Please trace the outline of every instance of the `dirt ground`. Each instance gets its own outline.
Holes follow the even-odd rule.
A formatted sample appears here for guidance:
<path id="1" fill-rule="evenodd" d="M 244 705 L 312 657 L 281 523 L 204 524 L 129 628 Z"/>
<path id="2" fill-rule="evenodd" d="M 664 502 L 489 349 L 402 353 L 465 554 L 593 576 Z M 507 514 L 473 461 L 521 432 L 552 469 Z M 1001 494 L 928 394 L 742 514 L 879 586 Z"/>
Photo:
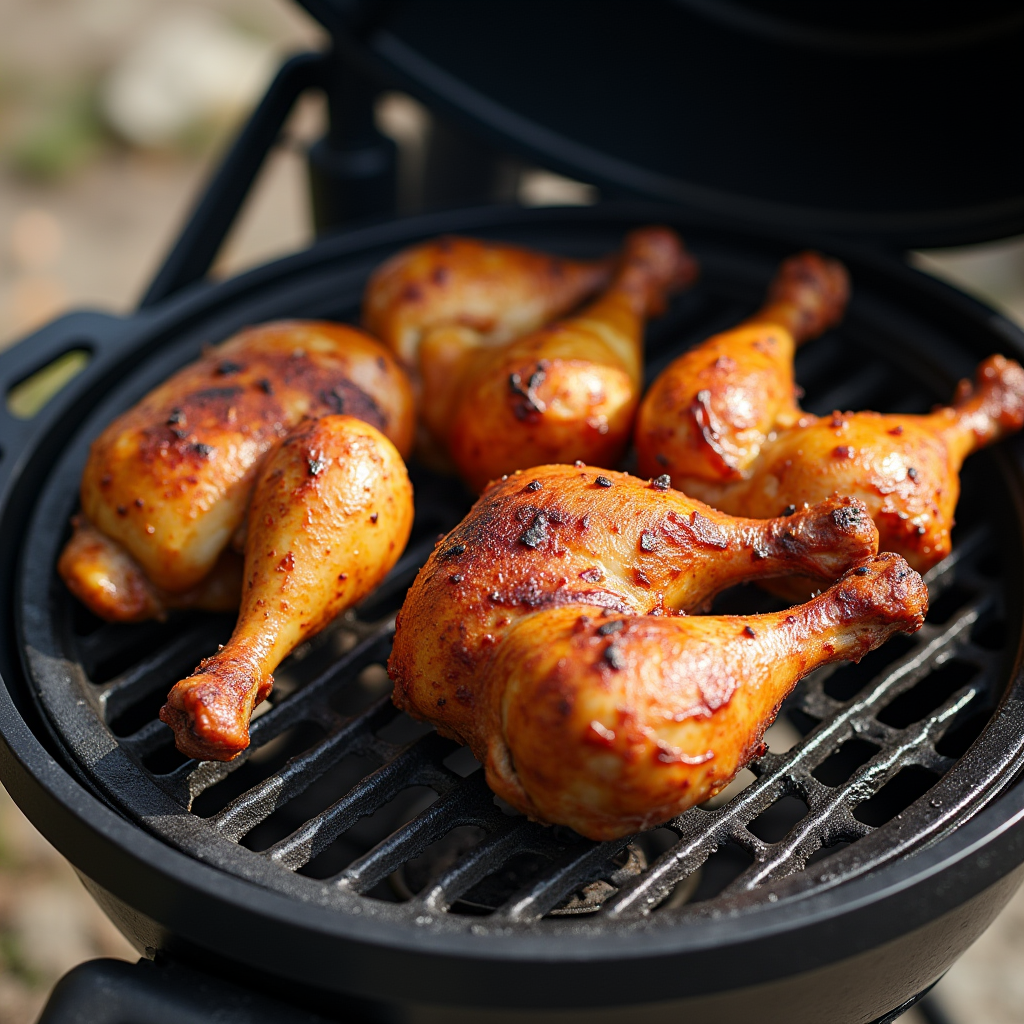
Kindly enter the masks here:
<path id="1" fill-rule="evenodd" d="M 177 0 L 0 0 L 0 348 L 65 310 L 83 306 L 128 312 L 154 271 L 248 99 L 237 94 L 224 99 L 224 83 L 210 85 L 210 97 L 192 97 L 193 113 L 174 131 L 155 141 L 132 134 L 132 116 L 144 126 L 159 118 L 138 117 L 114 96 L 117 77 L 140 73 L 138 65 L 165 59 L 144 48 L 177 32 L 193 51 L 207 45 L 238 63 L 237 81 L 250 74 L 250 99 L 279 55 L 320 43 L 320 31 L 286 0 L 218 0 L 194 6 Z M 75 964 L 100 955 L 134 959 L 136 954 L 89 898 L 72 871 L 0 789 L 0 1024 L 28 1024 L 35 1019 L 54 981 Z M 217 274 L 227 274 L 303 246 L 311 238 L 300 141 L 316 136 L 319 111 L 311 104 L 301 111 L 291 129 L 293 144 L 278 150 L 217 263 Z M 953 1024 L 1021 1024 L 1024 1020 L 1024 897 L 1022 893 L 940 984 L 937 995 Z M 968 249 L 915 255 L 916 264 L 978 294 L 1024 324 L 1024 238 Z M 558 195 L 560 186 L 538 178 L 522 191 L 525 196 Z M 390 113 L 399 134 L 409 110 L 397 101 Z M 903 1020 L 916 1024 L 914 1011 Z"/>

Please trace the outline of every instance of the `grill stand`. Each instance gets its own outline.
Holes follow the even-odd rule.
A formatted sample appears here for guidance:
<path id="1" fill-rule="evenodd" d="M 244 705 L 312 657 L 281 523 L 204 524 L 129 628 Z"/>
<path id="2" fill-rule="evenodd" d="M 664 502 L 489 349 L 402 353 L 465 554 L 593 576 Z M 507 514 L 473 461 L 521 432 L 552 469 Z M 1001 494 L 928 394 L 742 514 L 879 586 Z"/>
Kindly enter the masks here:
<path id="1" fill-rule="evenodd" d="M 85 962 L 69 972 L 58 982 L 37 1024 L 206 1024 L 213 1019 L 219 1024 L 330 1024 L 328 1017 L 298 1009 L 180 964 L 142 960 L 133 965 L 120 960 L 102 959 Z M 935 983 L 871 1024 L 892 1024 L 917 1005 L 929 1024 L 946 1024 L 946 1020 L 931 994 Z M 345 1012 L 344 1024 L 370 1024 L 371 1018 L 360 1016 L 358 1007 Z"/>

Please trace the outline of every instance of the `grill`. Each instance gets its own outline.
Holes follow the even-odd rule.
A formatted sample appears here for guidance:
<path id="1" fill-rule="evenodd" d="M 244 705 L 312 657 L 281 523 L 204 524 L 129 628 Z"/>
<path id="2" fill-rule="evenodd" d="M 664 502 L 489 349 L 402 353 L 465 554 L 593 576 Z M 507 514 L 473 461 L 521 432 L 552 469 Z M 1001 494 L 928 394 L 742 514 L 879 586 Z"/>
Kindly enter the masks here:
<path id="1" fill-rule="evenodd" d="M 229 635 L 230 617 L 180 613 L 163 623 L 113 627 L 92 618 L 66 592 L 54 573 L 90 442 L 112 418 L 209 345 L 254 322 L 289 316 L 354 321 L 367 275 L 398 248 L 444 233 L 466 233 L 582 258 L 606 253 L 640 223 L 674 225 L 702 264 L 702 277 L 646 334 L 648 381 L 682 350 L 755 310 L 780 258 L 811 244 L 843 259 L 852 273 L 853 301 L 841 326 L 798 352 L 797 375 L 808 410 L 925 411 L 994 350 L 1024 357 L 1024 334 L 996 314 L 879 250 L 788 234 L 782 224 L 908 241 L 983 238 L 1021 218 L 1016 178 L 994 181 L 936 161 L 900 131 L 901 210 L 890 209 L 891 174 L 848 162 L 841 146 L 811 173 L 802 150 L 751 181 L 687 163 L 687 146 L 658 150 L 680 173 L 624 162 L 634 121 L 652 91 L 638 72 L 599 125 L 560 106 L 548 131 L 542 119 L 561 72 L 576 84 L 602 46 L 649 55 L 644 46 L 620 45 L 620 10 L 588 3 L 562 18 L 550 14 L 534 87 L 511 90 L 507 53 L 478 61 L 479 5 L 307 2 L 335 34 L 336 52 L 288 61 L 223 165 L 136 314 L 123 319 L 87 312 L 64 317 L 0 357 L 0 384 L 6 391 L 71 350 L 89 355 L 87 368 L 30 421 L 0 411 L 0 675 L 0 774 L 21 807 L 72 862 L 101 906 L 153 964 L 87 966 L 61 981 L 42 1024 L 89 1019 L 151 1024 L 208 1019 L 254 1022 L 399 1021 L 411 1024 L 639 1022 L 697 1018 L 719 1024 L 755 1015 L 766 1024 L 887 1024 L 918 999 L 997 914 L 1024 877 L 1024 637 L 1024 445 L 1017 439 L 971 458 L 965 471 L 952 556 L 927 574 L 932 610 L 918 635 L 893 640 L 855 666 L 829 666 L 800 682 L 768 736 L 769 749 L 726 793 L 650 832 L 603 844 L 529 822 L 495 800 L 470 754 L 392 708 L 385 665 L 403 594 L 439 536 L 460 521 L 472 499 L 456 484 L 413 465 L 417 517 L 407 553 L 375 594 L 292 655 L 251 729 L 252 746 L 231 764 L 185 761 L 156 715 L 169 687 Z M 608 196 L 627 190 L 674 204 L 612 203 L 587 209 L 470 208 L 389 221 L 324 237 L 307 251 L 217 285 L 201 280 L 297 94 L 314 87 L 328 93 L 332 131 L 310 151 L 312 195 L 320 228 L 393 207 L 394 151 L 370 126 L 365 59 L 451 116 L 476 123 L 516 150 L 600 184 Z M 464 202 L 502 161 L 441 124 L 436 161 L 428 152 L 424 191 L 438 199 L 455 169 Z M 884 37 L 882 50 L 863 34 L 856 46 L 904 55 L 873 81 L 883 93 L 945 57 L 944 42 Z M 675 3 L 621 30 L 666 46 L 689 4 Z M 768 89 L 749 99 L 722 93 L 723 105 L 753 131 L 780 100 Z M 809 57 L 839 97 L 854 81 L 827 31 L 824 51 Z M 519 5 L 492 4 L 518 63 L 530 40 Z M 978 37 L 997 48 L 962 82 L 982 84 L 1006 47 L 1000 22 L 981 19 Z M 723 40 L 691 11 L 685 42 L 696 67 Z M 749 613 L 779 606 L 755 586 L 722 594 L 717 610 Z M 821 215 L 801 206 L 803 192 L 834 183 L 851 207 Z M 747 47 L 757 81 L 779 66 L 771 32 Z M 718 122 L 710 134 L 688 149 L 714 155 Z M 919 157 L 927 163 L 929 190 L 912 181 Z M 864 150 L 861 125 L 850 127 L 853 151 Z M 761 21 L 736 21 L 751 39 Z"/>
<path id="2" fill-rule="evenodd" d="M 804 679 L 782 710 L 794 739 L 752 764 L 750 784 L 723 803 L 693 809 L 650 833 L 608 843 L 585 841 L 567 829 L 541 827 L 498 806 L 469 754 L 391 706 L 384 666 L 404 590 L 438 537 L 465 515 L 470 496 L 426 471 L 416 470 L 417 520 L 409 550 L 378 592 L 282 665 L 268 709 L 253 722 L 251 748 L 234 763 L 195 763 L 178 755 L 156 712 L 169 686 L 230 633 L 231 618 L 180 613 L 164 624 L 113 627 L 93 619 L 67 594 L 54 573 L 90 440 L 118 413 L 208 343 L 253 320 L 298 314 L 353 320 L 366 275 L 391 250 L 441 231 L 466 231 L 583 257 L 611 249 L 627 228 L 652 219 L 674 223 L 702 262 L 703 280 L 650 329 L 648 353 L 650 376 L 684 348 L 753 310 L 777 261 L 795 245 L 684 222 L 672 210 L 623 207 L 568 211 L 468 211 L 408 221 L 321 243 L 305 254 L 186 298 L 117 332 L 110 321 L 66 322 L 49 351 L 92 346 L 95 373 L 50 414 L 45 432 L 21 457 L 47 454 L 29 488 L 17 574 L 17 644 L 24 661 L 24 694 L 37 702 L 54 751 L 88 789 L 123 818 L 199 863 L 288 901 L 291 913 L 328 913 L 345 930 L 378 927 L 391 941 L 466 950 L 505 967 L 498 1005 L 515 1004 L 508 943 L 521 939 L 533 955 L 558 962 L 575 943 L 645 944 L 755 915 L 758 929 L 821 905 L 887 866 L 913 864 L 1011 787 L 1024 754 L 1019 592 L 1022 551 L 1020 444 L 975 457 L 966 471 L 954 554 L 927 576 L 933 604 L 926 626 L 912 638 L 890 642 L 856 666 L 831 667 Z M 918 412 L 950 393 L 956 379 L 992 348 L 1008 346 L 991 332 L 991 315 L 949 290 L 881 257 L 842 253 L 852 272 L 855 296 L 843 325 L 799 352 L 797 374 L 812 412 L 861 407 Z M 140 947 L 168 948 L 108 882 L 96 891 Z M 774 600 L 751 586 L 720 597 L 722 611 L 766 611 Z M 931 965 L 905 982 L 905 999 L 937 976 Z M 546 984 L 525 984 L 526 1004 L 551 999 Z M 422 1002 L 447 1001 L 440 979 L 421 993 Z M 659 999 L 675 991 L 662 978 Z"/>
<path id="3" fill-rule="evenodd" d="M 141 825 L 185 851 L 238 876 L 301 900 L 393 921 L 484 934 L 511 927 L 604 930 L 649 916 L 712 915 L 827 886 L 898 856 L 964 822 L 1012 780 L 1024 754 L 1017 687 L 1008 685 L 1004 655 L 1019 637 L 1007 633 L 1002 574 L 1005 540 L 993 550 L 997 511 L 1010 497 L 963 515 L 957 552 L 928 575 L 933 608 L 928 625 L 912 639 L 891 642 L 856 667 L 815 673 L 789 700 L 786 712 L 804 735 L 788 752 L 770 753 L 750 767 L 758 779 L 722 807 L 693 809 L 650 835 L 598 844 L 512 816 L 497 806 L 469 753 L 397 713 L 389 701 L 384 666 L 403 592 L 441 533 L 459 522 L 469 504 L 450 484 L 421 472 L 416 482 L 418 517 L 411 549 L 370 602 L 310 644 L 282 668 L 269 710 L 254 722 L 251 748 L 233 763 L 183 761 L 156 713 L 170 686 L 230 635 L 231 619 L 181 616 L 164 625 L 118 626 L 91 621 L 54 578 L 52 569 L 73 510 L 87 441 L 121 408 L 148 388 L 153 377 L 144 370 L 115 391 L 54 469 L 28 533 L 21 573 L 22 642 L 33 684 L 62 744 L 102 794 Z M 916 373 L 908 390 L 904 368 L 881 355 L 886 330 L 858 289 L 846 326 L 802 351 L 799 378 L 812 411 L 863 407 L 922 412 L 952 385 L 930 392 L 927 374 Z M 770 268 L 705 248 L 693 239 L 706 281 L 651 332 L 651 374 L 690 343 L 750 312 Z M 347 296 L 326 296 L 325 316 L 355 319 L 361 278 Z M 766 610 L 753 587 L 726 597 L 730 611 Z M 558 248 L 600 252 L 595 236 L 574 245 L 570 229 Z M 1000 483 L 967 480 L 966 493 L 998 493 Z M 851 360 L 865 368 L 844 381 L 832 369 Z M 191 354 L 175 343 L 173 359 Z"/>

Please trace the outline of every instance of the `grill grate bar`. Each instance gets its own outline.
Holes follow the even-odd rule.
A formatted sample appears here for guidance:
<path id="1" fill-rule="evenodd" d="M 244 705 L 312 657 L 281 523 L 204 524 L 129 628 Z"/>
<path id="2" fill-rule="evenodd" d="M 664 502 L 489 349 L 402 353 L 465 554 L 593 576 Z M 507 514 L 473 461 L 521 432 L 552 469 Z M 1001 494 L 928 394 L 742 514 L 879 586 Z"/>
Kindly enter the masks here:
<path id="1" fill-rule="evenodd" d="M 264 855 L 274 862 L 292 870 L 298 870 L 320 853 L 360 818 L 371 814 L 403 790 L 416 785 L 427 785 L 443 796 L 461 779 L 439 763 L 456 748 L 456 744 L 432 732 L 409 745 L 400 749 L 399 753 L 365 778 L 331 806 L 313 817 L 297 830 L 268 849 Z"/>
<path id="2" fill-rule="evenodd" d="M 322 707 L 337 688 L 347 683 L 350 678 L 369 665 L 386 660 L 394 630 L 394 616 L 378 625 L 370 635 L 310 683 L 287 697 L 253 722 L 250 732 L 251 742 L 250 749 L 254 750 L 280 735 L 283 731 L 303 721 L 314 720 Z"/>
<path id="3" fill-rule="evenodd" d="M 144 758 L 162 747 L 167 745 L 171 735 L 169 728 L 156 718 L 148 722 L 137 731 L 127 736 L 120 738 L 119 743 L 136 759 Z"/>
<path id="4" fill-rule="evenodd" d="M 460 785 L 454 787 L 442 797 L 351 864 L 332 880 L 339 887 L 362 893 L 372 888 L 384 878 L 421 853 L 432 843 L 441 839 L 457 826 L 476 825 L 491 833 L 500 832 L 509 819 L 494 804 L 493 795 L 486 784 L 483 772 L 478 770 Z"/>
<path id="5" fill-rule="evenodd" d="M 457 899 L 500 868 L 511 857 L 518 853 L 531 852 L 544 855 L 559 851 L 550 830 L 521 818 L 506 818 L 508 824 L 488 836 L 466 854 L 453 866 L 441 874 L 410 902 L 422 906 L 424 911 L 444 911 Z"/>
<path id="6" fill-rule="evenodd" d="M 372 734 L 394 717 L 394 711 L 389 698 L 383 698 L 362 715 L 339 723 L 320 743 L 288 761 L 284 767 L 242 794 L 209 820 L 212 827 L 225 837 L 237 842 L 279 807 L 300 794 L 347 755 L 363 750 Z"/>
<path id="7" fill-rule="evenodd" d="M 566 852 L 544 876 L 511 897 L 493 916 L 513 921 L 537 920 L 549 912 L 574 891 L 610 872 L 609 865 L 611 859 L 629 844 L 635 837 L 628 836 L 620 839 L 596 844 L 582 851 L 575 849 Z"/>
<path id="8" fill-rule="evenodd" d="M 250 728 L 250 745 L 232 761 L 226 762 L 189 760 L 160 781 L 168 791 L 188 808 L 198 795 L 224 779 L 239 768 L 258 750 L 290 728 L 304 721 L 318 722 L 330 732 L 340 718 L 326 706 L 327 698 L 354 675 L 369 665 L 386 660 L 394 625 L 394 617 L 376 625 L 365 639 L 318 677 L 252 721 Z M 396 717 L 399 711 L 387 709 L 380 714 Z M 170 743 L 171 735 L 167 730 L 166 741 Z"/>
<path id="9" fill-rule="evenodd" d="M 981 527 L 973 530 L 958 542 L 951 554 L 924 574 L 923 579 L 928 588 L 930 600 L 933 601 L 957 581 L 958 569 L 974 561 L 983 551 L 990 535 L 987 528 Z"/>
<path id="10" fill-rule="evenodd" d="M 208 625 L 202 624 L 186 631 L 158 650 L 107 682 L 96 687 L 96 693 L 107 723 L 114 721 L 122 711 L 159 690 L 166 691 L 171 677 L 190 671 L 196 664 L 196 652 L 214 647 L 214 635 Z"/>
<path id="11" fill-rule="evenodd" d="M 768 846 L 766 853 L 722 891 L 723 896 L 740 889 L 752 889 L 766 882 L 776 880 L 802 868 L 809 856 L 818 849 L 837 823 L 841 823 L 841 832 L 864 834 L 871 830 L 851 816 L 853 807 L 874 795 L 904 767 L 912 763 L 930 768 L 938 755 L 927 747 L 941 736 L 956 714 L 970 703 L 979 693 L 978 687 L 968 686 L 960 690 L 936 712 L 913 727 L 903 731 L 901 741 L 890 749 L 881 751 L 855 772 L 843 786 L 834 790 L 830 799 L 815 806 L 811 790 L 802 778 L 796 782 L 811 811 L 779 842 Z M 823 790 L 819 783 L 815 790 Z M 950 759 L 943 759 L 947 766 Z"/>
<path id="12" fill-rule="evenodd" d="M 144 623 L 127 629 L 121 624 L 105 623 L 86 635 L 76 636 L 76 644 L 82 662 L 90 678 L 96 675 L 96 666 L 102 662 L 121 659 L 132 652 L 144 647 L 146 641 L 151 641 L 151 647 L 161 643 L 163 632 L 158 623 Z M 230 632 L 231 625 L 223 616 L 209 615 L 192 625 L 199 649 L 213 649 L 217 643 L 223 640 L 226 632 Z"/>
<path id="13" fill-rule="evenodd" d="M 823 722 L 787 753 L 760 759 L 758 779 L 724 806 L 710 813 L 695 807 L 669 824 L 682 832 L 683 840 L 660 857 L 647 873 L 629 883 L 606 902 L 601 912 L 613 917 L 647 912 L 667 897 L 676 884 L 702 864 L 712 852 L 730 840 L 742 841 L 744 827 L 783 795 L 800 792 L 800 780 L 847 740 L 866 732 L 877 708 L 912 687 L 968 639 L 970 628 L 992 601 L 985 594 L 961 610 L 960 614 L 943 628 L 926 626 L 916 635 L 920 638 L 908 654 L 888 667 L 841 711 Z M 883 744 L 891 746 L 896 737 L 878 737 Z M 841 792 L 851 790 L 849 779 Z M 819 688 L 824 680 L 821 676 L 815 682 Z M 804 708 L 799 697 L 797 706 Z"/>

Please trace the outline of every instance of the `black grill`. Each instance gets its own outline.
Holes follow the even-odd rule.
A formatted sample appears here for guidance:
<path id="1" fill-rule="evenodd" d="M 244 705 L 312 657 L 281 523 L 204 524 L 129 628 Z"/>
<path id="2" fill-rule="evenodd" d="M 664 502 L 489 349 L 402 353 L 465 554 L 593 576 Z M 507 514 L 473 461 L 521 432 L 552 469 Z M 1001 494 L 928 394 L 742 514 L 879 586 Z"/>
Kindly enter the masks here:
<path id="1" fill-rule="evenodd" d="M 251 747 L 231 764 L 184 762 L 156 713 L 169 687 L 228 636 L 229 618 L 181 614 L 164 624 L 113 627 L 91 619 L 61 587 L 53 568 L 71 514 L 88 441 L 114 415 L 208 342 L 251 320 L 283 315 L 322 315 L 352 320 L 366 273 L 389 250 L 385 244 L 334 275 L 326 259 L 286 294 L 272 293 L 183 330 L 123 378 L 113 378 L 106 399 L 68 444 L 47 479 L 26 536 L 20 573 L 19 630 L 31 686 L 69 763 L 101 798 L 157 836 L 206 863 L 295 899 L 404 926 L 487 935 L 565 931 L 606 933 L 729 914 L 820 892 L 918 850 L 965 822 L 1012 783 L 1024 755 L 1021 684 L 1013 671 L 1020 640 L 1020 595 L 1003 580 L 1018 578 L 1021 540 L 1009 463 L 998 455 L 978 455 L 967 468 L 953 555 L 927 575 L 933 610 L 918 635 L 891 642 L 856 666 L 829 667 L 805 679 L 782 709 L 802 737 L 786 752 L 770 752 L 749 766 L 756 779 L 724 805 L 694 808 L 650 833 L 601 844 L 527 821 L 496 802 L 469 754 L 391 706 L 384 666 L 403 594 L 437 538 L 464 515 L 470 499 L 453 483 L 416 470 L 417 521 L 409 550 L 381 588 L 363 605 L 296 652 L 281 669 L 268 709 L 253 722 Z M 843 326 L 800 351 L 797 371 L 808 409 L 821 414 L 838 407 L 920 412 L 951 395 L 954 382 L 981 356 L 907 305 L 902 309 L 855 268 L 853 305 Z M 683 226 L 684 235 L 703 265 L 704 279 L 649 330 L 648 371 L 652 377 L 680 350 L 751 312 L 785 246 L 729 242 L 726 235 Z M 579 257 L 613 248 L 621 226 L 537 213 L 481 232 Z M 717 606 L 731 613 L 779 606 L 753 586 L 723 594 Z"/>

